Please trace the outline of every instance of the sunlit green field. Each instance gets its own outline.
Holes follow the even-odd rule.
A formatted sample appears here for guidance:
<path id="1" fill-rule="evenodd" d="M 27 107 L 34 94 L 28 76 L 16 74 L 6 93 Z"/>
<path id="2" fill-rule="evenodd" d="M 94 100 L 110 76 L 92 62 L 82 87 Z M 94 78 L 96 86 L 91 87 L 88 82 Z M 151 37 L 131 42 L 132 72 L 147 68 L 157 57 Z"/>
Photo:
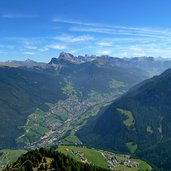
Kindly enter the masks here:
<path id="1" fill-rule="evenodd" d="M 68 155 L 73 158 L 79 161 L 81 161 L 81 157 L 77 154 L 80 154 L 86 158 L 88 162 L 96 166 L 98 166 L 104 168 L 112 168 L 116 170 L 137 171 L 140 170 L 150 170 L 152 169 L 151 166 L 144 161 L 140 160 L 132 159 L 131 160 L 129 155 L 125 155 L 117 154 L 105 151 L 93 149 L 88 148 L 84 147 L 68 146 L 59 146 L 57 150 Z M 104 156 L 106 156 L 109 158 L 114 157 L 112 158 L 118 159 L 116 160 L 120 162 L 123 161 L 128 161 L 135 162 L 139 163 L 138 167 L 133 167 L 131 168 L 123 164 L 119 164 L 114 166 L 111 166 L 106 160 Z"/>

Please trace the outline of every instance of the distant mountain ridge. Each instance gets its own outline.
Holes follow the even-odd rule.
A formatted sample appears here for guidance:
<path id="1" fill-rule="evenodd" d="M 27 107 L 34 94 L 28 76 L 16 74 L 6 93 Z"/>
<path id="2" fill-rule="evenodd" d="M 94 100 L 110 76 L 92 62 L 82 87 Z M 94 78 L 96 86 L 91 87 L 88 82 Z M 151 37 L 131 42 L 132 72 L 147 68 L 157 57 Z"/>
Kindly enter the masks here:
<path id="1" fill-rule="evenodd" d="M 0 62 L 0 66 L 19 67 L 23 67 L 21 66 L 32 68 L 30 67 L 46 68 L 50 68 L 53 66 L 55 69 L 60 68 L 59 65 L 66 63 L 80 64 L 88 62 L 93 62 L 98 63 L 101 65 L 108 64 L 108 65 L 120 67 L 125 68 L 134 68 L 142 70 L 148 73 L 150 78 L 151 76 L 157 75 L 163 72 L 167 69 L 171 67 L 171 60 L 162 58 L 146 57 L 139 57 L 125 58 L 113 57 L 106 55 L 97 56 L 95 55 L 75 56 L 70 53 L 61 52 L 58 57 L 53 57 L 49 63 L 45 63 L 33 61 L 29 59 L 25 61 L 19 61 L 13 60 L 15 61 Z"/>
<path id="2" fill-rule="evenodd" d="M 24 61 L 11 60 L 3 62 L 0 62 L 0 66 L 16 67 L 24 67 L 22 66 L 26 67 L 31 68 L 35 66 L 43 65 L 46 63 L 38 62 L 34 61 L 30 59 L 28 59 Z"/>
<path id="3" fill-rule="evenodd" d="M 141 57 L 125 58 L 113 57 L 106 55 L 99 56 L 91 55 L 92 56 L 87 55 L 83 56 L 79 56 L 77 57 L 69 53 L 66 53 L 62 52 L 59 56 L 58 58 L 52 58 L 52 59 L 49 64 L 58 64 L 62 61 L 66 61 L 77 64 L 93 61 L 97 63 L 104 64 L 108 64 L 112 66 L 116 66 L 124 68 L 135 68 L 143 70 L 148 73 L 150 77 L 159 74 L 165 70 L 171 67 L 171 60 L 167 59 L 165 61 L 165 59 L 150 57 Z"/>
<path id="4" fill-rule="evenodd" d="M 79 64 L 92 61 L 97 59 L 99 57 L 95 56 L 91 55 L 93 56 L 84 55 L 86 56 L 79 56 L 77 57 L 69 53 L 62 52 L 62 54 L 61 52 L 58 58 L 53 57 L 49 63 L 50 64 L 58 64 L 63 61 L 67 62 L 65 61 L 67 61 L 71 63 Z"/>

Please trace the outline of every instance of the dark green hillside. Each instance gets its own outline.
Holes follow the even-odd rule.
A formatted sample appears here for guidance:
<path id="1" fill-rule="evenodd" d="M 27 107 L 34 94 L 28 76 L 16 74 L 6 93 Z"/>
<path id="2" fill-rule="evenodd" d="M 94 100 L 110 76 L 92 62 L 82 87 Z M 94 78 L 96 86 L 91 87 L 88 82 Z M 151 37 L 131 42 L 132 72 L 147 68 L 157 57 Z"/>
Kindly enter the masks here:
<path id="1" fill-rule="evenodd" d="M 0 148 L 6 148 L 15 147 L 15 138 L 22 132 L 17 128 L 24 124 L 28 115 L 35 111 L 38 107 L 45 111 L 49 108 L 45 104 L 45 102 L 53 103 L 60 99 L 64 98 L 64 96 L 60 90 L 61 85 L 58 79 L 54 79 L 54 77 L 44 72 L 40 72 L 33 70 L 27 70 L 19 68 L 0 67 L 0 121 L 1 119 L 0 128 Z"/>
<path id="2" fill-rule="evenodd" d="M 60 152 L 42 148 L 40 149 L 31 151 L 23 155 L 12 165 L 7 167 L 4 171 L 18 170 L 27 171 L 33 171 L 33 169 L 36 171 L 47 170 L 66 171 L 107 171 L 108 169 L 101 168 L 91 165 L 87 163 L 82 163 L 73 159 L 68 156 L 65 155 Z"/>
<path id="3" fill-rule="evenodd" d="M 109 65 L 99 65 L 94 62 L 85 62 L 87 63 L 79 64 L 75 64 L 65 65 L 60 71 L 60 75 L 64 77 L 69 80 L 71 80 L 74 85 L 75 88 L 83 93 L 84 98 L 89 94 L 90 90 L 94 90 L 100 93 L 109 93 L 113 89 L 114 91 L 118 91 L 118 90 L 122 91 L 126 90 L 130 87 L 141 81 L 146 79 L 147 77 L 143 71 L 136 69 L 124 69 L 121 67 L 113 67 Z"/>
<path id="4" fill-rule="evenodd" d="M 148 161 L 154 165 L 165 170 L 171 170 L 171 167 L 169 163 L 171 157 L 170 153 L 171 149 L 171 140 L 170 142 L 171 134 L 171 70 L 167 70 L 162 74 L 147 81 L 133 88 L 127 93 L 110 105 L 108 109 L 106 110 L 100 115 L 93 119 L 84 127 L 77 133 L 78 137 L 87 145 L 98 147 L 102 147 L 106 149 L 123 152 L 128 152 L 146 159 Z"/>
<path id="5" fill-rule="evenodd" d="M 87 127 L 82 129 L 78 134 L 83 142 L 99 147 L 126 152 L 130 152 L 144 157 L 143 149 L 148 149 L 152 150 L 157 148 L 155 142 L 164 143 L 169 143 L 169 139 L 165 138 L 170 136 L 169 132 L 170 126 L 164 123 L 170 120 L 169 113 L 170 109 L 169 107 L 170 99 L 168 90 L 170 83 L 166 82 L 164 75 L 152 79 L 137 86 L 126 95 L 112 105 L 113 107 L 106 110 L 107 105 L 127 91 L 131 87 L 149 77 L 153 69 L 158 73 L 165 68 L 169 66 L 169 61 L 167 66 L 162 62 L 157 61 L 152 58 L 124 59 L 114 58 L 107 56 L 95 57 L 97 56 L 76 57 L 70 54 L 65 53 L 61 53 L 59 58 L 52 58 L 49 64 L 39 63 L 29 60 L 22 62 L 18 61 L 7 62 L 8 66 L 12 67 L 0 67 L 0 118 L 1 122 L 0 127 L 0 148 L 13 148 L 18 147 L 33 148 L 52 145 L 60 143 L 69 144 L 81 144 L 75 132 L 85 125 L 90 117 L 94 116 L 98 117 L 90 121 Z M 101 108 L 106 111 L 105 114 L 101 114 L 97 115 Z M 163 79 L 160 87 L 156 86 L 159 79 Z M 150 65 L 153 66 L 151 71 Z M 150 86 L 152 89 L 148 90 Z M 91 131 L 89 125 L 91 125 Z M 160 67 L 158 68 L 160 62 Z"/>
<path id="6" fill-rule="evenodd" d="M 24 146 L 31 147 L 31 148 L 44 146 L 60 142 L 70 144 L 81 143 L 76 136 L 75 138 L 75 130 L 79 129 L 79 127 L 85 124 L 89 117 L 97 114 L 101 107 L 111 102 L 111 101 L 125 92 L 133 85 L 140 81 L 145 79 L 146 77 L 144 73 L 141 70 L 135 69 L 126 70 L 121 67 L 115 67 L 108 65 L 100 65 L 93 61 L 92 62 L 76 63 L 71 61 L 76 58 L 70 57 L 67 53 L 66 56 L 61 56 L 58 58 L 52 58 L 51 62 L 43 68 L 41 67 L 36 67 L 36 70 L 40 71 L 43 73 L 50 74 L 53 79 L 57 80 L 63 83 L 57 91 L 59 91 L 65 95 L 67 99 L 57 99 L 55 103 L 48 103 L 49 110 L 45 112 L 37 108 L 33 113 L 31 113 L 23 125 L 20 125 L 24 132 L 16 139 L 18 144 Z M 67 141 L 63 142 L 64 138 Z"/>
<path id="7" fill-rule="evenodd" d="M 0 148 L 12 148 L 16 147 L 16 139 L 19 146 L 20 145 L 24 145 L 32 143 L 39 140 L 49 131 L 59 129 L 55 127 L 51 128 L 49 126 L 56 124 L 58 125 L 63 123 L 68 119 L 73 120 L 73 116 L 67 117 L 71 107 L 74 109 L 76 108 L 83 109 L 82 111 L 74 110 L 75 117 L 81 116 L 82 114 L 91 109 L 90 114 L 93 110 L 98 110 L 104 104 L 121 95 L 133 85 L 147 78 L 142 71 L 135 69 L 127 70 L 120 67 L 114 67 L 107 65 L 100 65 L 93 62 L 75 63 L 70 60 L 76 60 L 75 56 L 70 59 L 70 55 L 67 59 L 67 54 L 63 54 L 65 55 L 58 58 L 53 58 L 49 64 L 43 64 L 39 65 L 39 63 L 26 67 L 0 67 L 0 118 L 1 122 L 0 127 Z M 64 111 L 58 110 L 56 112 L 57 116 L 53 114 L 48 118 L 49 120 L 46 124 L 47 118 L 47 112 L 52 111 L 52 107 L 60 106 L 61 101 L 66 106 L 70 107 L 67 111 L 63 110 Z M 24 125 L 29 123 L 28 129 L 31 130 L 28 134 L 28 130 Z M 25 134 L 25 130 L 27 134 L 25 139 L 21 139 Z M 85 121 L 80 120 L 78 125 Z M 89 113 L 85 118 L 91 117 Z M 94 108 L 98 103 L 98 108 L 94 109 Z M 31 114 L 36 114 L 31 118 Z M 87 105 L 83 108 L 82 104 Z M 30 117 L 32 121 L 28 122 Z M 72 129 L 70 126 L 69 131 L 70 131 Z M 49 138 L 54 139 L 54 136 Z M 112 89 L 113 93 L 110 93 Z M 62 113 L 62 116 L 58 116 Z M 63 130 L 66 132 L 69 130 Z M 73 108 L 73 103 L 75 104 Z M 59 102 L 59 104 L 55 104 Z M 54 134 L 58 136 L 58 134 Z M 16 138 L 20 137 L 20 139 Z"/>

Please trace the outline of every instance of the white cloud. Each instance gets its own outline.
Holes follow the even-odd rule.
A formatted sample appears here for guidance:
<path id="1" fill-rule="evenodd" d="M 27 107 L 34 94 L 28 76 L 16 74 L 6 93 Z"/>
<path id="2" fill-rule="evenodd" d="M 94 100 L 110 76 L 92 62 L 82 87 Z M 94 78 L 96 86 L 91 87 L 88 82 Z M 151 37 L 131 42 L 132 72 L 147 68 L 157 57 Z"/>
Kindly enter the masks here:
<path id="1" fill-rule="evenodd" d="M 56 36 L 55 39 L 61 41 L 68 43 L 73 43 L 78 42 L 89 41 L 94 40 L 94 37 L 93 37 L 89 35 L 74 36 L 68 35 L 59 35 L 61 36 Z"/>
<path id="2" fill-rule="evenodd" d="M 46 46 L 46 48 L 51 49 L 63 50 L 67 48 L 65 45 L 55 44 L 50 44 Z"/>
<path id="3" fill-rule="evenodd" d="M 112 53 L 112 51 L 110 50 L 105 49 L 107 50 L 97 50 L 96 54 L 99 55 L 111 55 Z"/>
<path id="4" fill-rule="evenodd" d="M 84 22 L 73 20 L 63 19 L 56 17 L 52 19 L 52 22 L 63 23 L 77 25 L 90 26 L 98 26 L 96 25 L 101 26 L 95 23 L 92 23 Z"/>
<path id="5" fill-rule="evenodd" d="M 45 46 L 45 47 L 37 49 L 41 52 L 45 52 L 49 50 L 49 48 Z"/>
<path id="6" fill-rule="evenodd" d="M 97 45 L 100 46 L 109 46 L 109 47 L 113 45 L 112 42 L 105 42 L 101 41 L 103 42 L 97 42 Z"/>
<path id="7" fill-rule="evenodd" d="M 29 18 L 34 18 L 38 17 L 35 15 L 27 14 L 13 13 L 2 13 L 0 16 L 0 17 L 10 19 L 16 19 Z"/>
<path id="8" fill-rule="evenodd" d="M 78 32 L 95 33 L 105 34 L 123 36 L 131 36 L 138 37 L 155 38 L 162 39 L 166 38 L 167 40 L 168 36 L 171 37 L 171 30 L 169 31 L 167 31 L 148 29 L 148 32 L 146 29 L 140 28 L 135 29 L 127 28 L 122 29 L 122 27 L 115 27 L 111 28 L 105 27 L 93 27 L 75 26 L 70 28 L 70 31 Z"/>
<path id="9" fill-rule="evenodd" d="M 27 51 L 26 52 L 22 52 L 22 54 L 29 55 L 34 55 L 36 53 Z"/>
<path id="10" fill-rule="evenodd" d="M 6 42 L 10 40 L 16 48 L 20 46 L 20 49 L 24 49 L 23 51 L 30 53 L 33 53 L 32 50 L 36 53 L 45 52 L 41 54 L 53 54 L 51 53 L 51 50 L 62 51 L 64 50 L 70 52 L 77 54 L 77 55 L 88 54 L 109 55 L 121 57 L 146 56 L 160 56 L 168 58 L 169 56 L 171 59 L 171 29 L 151 28 L 137 27 L 132 27 L 114 26 L 104 25 L 96 23 L 89 23 L 71 20 L 64 20 L 56 18 L 52 21 L 56 23 L 57 28 L 63 28 L 66 34 L 61 34 L 55 37 L 50 37 L 22 38 L 16 38 L 6 39 Z M 7 47 L 3 46 L 1 49 L 6 51 Z M 6 17 L 10 17 L 10 15 L 6 15 Z M 22 17 L 17 15 L 14 17 Z M 65 23 L 64 28 L 62 23 Z"/>
<path id="11" fill-rule="evenodd" d="M 105 34 L 118 35 L 122 35 L 137 36 L 142 37 L 159 38 L 167 38 L 169 35 L 171 38 L 171 29 L 161 29 L 155 28 L 137 27 L 131 27 L 119 26 L 107 25 L 96 23 L 83 22 L 72 20 L 56 18 L 55 18 L 51 21 L 61 23 L 66 23 L 70 25 L 70 31 L 83 32 L 101 33 Z"/>

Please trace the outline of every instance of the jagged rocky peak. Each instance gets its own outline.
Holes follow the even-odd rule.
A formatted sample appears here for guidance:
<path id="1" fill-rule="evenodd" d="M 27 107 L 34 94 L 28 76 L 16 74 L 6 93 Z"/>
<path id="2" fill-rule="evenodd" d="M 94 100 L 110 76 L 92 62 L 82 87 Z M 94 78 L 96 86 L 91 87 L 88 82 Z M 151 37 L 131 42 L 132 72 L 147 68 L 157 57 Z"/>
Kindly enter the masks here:
<path id="1" fill-rule="evenodd" d="M 53 57 L 49 63 L 50 64 L 60 64 L 64 62 L 77 63 L 78 63 L 78 61 L 77 57 L 76 57 L 73 55 L 69 53 L 63 52 L 61 52 L 58 58 L 54 57 Z"/>
<path id="2" fill-rule="evenodd" d="M 58 59 L 62 59 L 70 61 L 76 60 L 74 59 L 77 58 L 73 55 L 69 53 L 63 52 L 61 52 L 58 58 Z"/>
<path id="3" fill-rule="evenodd" d="M 49 63 L 50 64 L 54 64 L 52 65 L 57 64 L 57 65 L 59 64 L 66 63 L 70 62 L 69 63 L 79 64 L 95 60 L 97 59 L 97 56 L 93 55 L 89 56 L 90 55 L 80 56 L 74 56 L 73 54 L 64 52 L 61 52 L 58 58 L 53 57 Z"/>
<path id="4" fill-rule="evenodd" d="M 59 64 L 59 62 L 58 58 L 53 57 L 49 63 L 50 64 Z"/>
<path id="5" fill-rule="evenodd" d="M 61 52 L 58 58 L 59 62 L 61 63 L 65 62 L 63 63 L 69 63 L 67 62 L 72 63 L 78 64 L 81 63 L 78 58 L 78 57 L 75 56 L 70 53 L 62 52 Z"/>

